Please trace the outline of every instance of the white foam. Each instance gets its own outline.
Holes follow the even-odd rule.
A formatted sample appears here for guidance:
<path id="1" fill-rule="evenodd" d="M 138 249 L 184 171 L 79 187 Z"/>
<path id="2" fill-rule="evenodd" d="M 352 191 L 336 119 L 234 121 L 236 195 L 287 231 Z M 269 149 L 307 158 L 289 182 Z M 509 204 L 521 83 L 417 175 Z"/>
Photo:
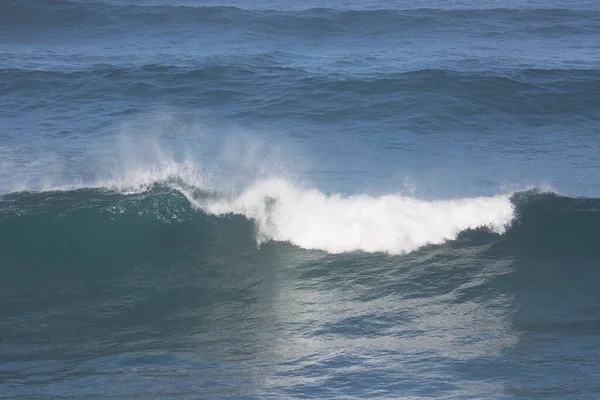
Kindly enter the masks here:
<path id="1" fill-rule="evenodd" d="M 507 195 L 449 200 L 426 201 L 400 195 L 387 195 L 376 197 L 365 195 L 349 196 L 327 195 L 315 189 L 301 189 L 282 179 L 257 181 L 237 196 L 227 200 L 191 201 L 206 212 L 214 215 L 239 214 L 256 221 L 258 231 L 258 242 L 275 241 L 289 242 L 302 248 L 323 250 L 330 253 L 339 253 L 357 251 L 399 254 L 410 252 L 429 244 L 439 244 L 456 238 L 462 230 L 486 227 L 499 234 L 503 233 L 514 217 L 514 207 Z"/>

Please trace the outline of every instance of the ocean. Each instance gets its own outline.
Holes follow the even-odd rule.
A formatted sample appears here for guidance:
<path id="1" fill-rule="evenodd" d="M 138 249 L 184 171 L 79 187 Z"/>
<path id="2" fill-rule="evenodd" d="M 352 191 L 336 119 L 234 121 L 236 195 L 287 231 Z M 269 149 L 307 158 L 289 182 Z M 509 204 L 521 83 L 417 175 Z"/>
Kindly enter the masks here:
<path id="1" fill-rule="evenodd" d="M 311 0 L 300 2 L 277 0 L 4 0 L 0 2 L 0 399 L 292 399 L 296 398 L 461 399 L 599 399 L 600 390 L 600 3 L 589 0 Z"/>

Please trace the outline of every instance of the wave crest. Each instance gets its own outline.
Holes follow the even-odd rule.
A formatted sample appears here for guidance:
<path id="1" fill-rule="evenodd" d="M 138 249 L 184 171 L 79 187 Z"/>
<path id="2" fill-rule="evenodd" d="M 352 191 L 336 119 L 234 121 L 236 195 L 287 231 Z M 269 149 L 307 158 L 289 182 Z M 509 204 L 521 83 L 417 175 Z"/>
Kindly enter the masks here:
<path id="1" fill-rule="evenodd" d="M 111 219 L 127 218 L 130 223 L 152 220 L 171 223 L 184 221 L 206 223 L 205 216 L 217 218 L 216 224 L 226 216 L 239 216 L 253 222 L 255 227 L 255 240 L 259 246 L 266 242 L 287 242 L 304 249 L 321 250 L 333 254 L 358 251 L 372 253 L 405 254 L 427 245 L 440 244 L 457 238 L 462 231 L 483 228 L 502 235 L 514 219 L 515 211 L 509 195 L 485 197 L 427 201 L 399 194 L 388 194 L 383 196 L 327 194 L 313 188 L 301 188 L 282 178 L 259 179 L 237 194 L 230 195 L 189 185 L 189 180 L 170 178 L 150 186 L 133 188 L 118 181 L 101 188 L 49 193 L 15 193 L 3 196 L 0 202 L 0 218 L 13 220 L 44 214 L 45 221 L 54 221 L 68 217 L 68 221 L 78 221 L 81 210 L 86 210 L 86 220 L 92 214 L 104 221 L 103 215 Z"/>
<path id="2" fill-rule="evenodd" d="M 234 198 L 202 201 L 191 198 L 193 203 L 207 213 L 216 215 L 235 214 L 242 215 L 256 222 L 258 243 L 266 241 L 288 242 L 306 249 L 324 250 L 330 253 L 339 253 L 357 251 L 399 254 L 410 252 L 428 244 L 439 244 L 456 238 L 461 231 L 485 227 L 496 233 L 504 233 L 514 216 L 514 207 L 508 195 L 450 200 L 425 201 L 401 195 L 387 195 L 376 197 L 366 195 L 344 196 L 337 194 L 327 195 L 315 189 L 300 189 L 281 179 L 258 181 Z"/>

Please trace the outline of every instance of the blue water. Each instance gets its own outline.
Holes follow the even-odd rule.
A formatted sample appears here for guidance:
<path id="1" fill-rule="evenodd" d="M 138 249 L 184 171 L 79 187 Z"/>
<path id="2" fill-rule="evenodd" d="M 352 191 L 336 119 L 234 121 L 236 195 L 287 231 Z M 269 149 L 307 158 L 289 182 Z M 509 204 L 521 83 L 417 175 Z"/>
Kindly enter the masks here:
<path id="1" fill-rule="evenodd" d="M 260 1 L 8 0 L 0 3 L 0 399 L 95 398 L 479 398 L 502 399 L 559 398 L 594 399 L 600 397 L 600 296 L 600 236 L 600 7 L 596 1 Z"/>

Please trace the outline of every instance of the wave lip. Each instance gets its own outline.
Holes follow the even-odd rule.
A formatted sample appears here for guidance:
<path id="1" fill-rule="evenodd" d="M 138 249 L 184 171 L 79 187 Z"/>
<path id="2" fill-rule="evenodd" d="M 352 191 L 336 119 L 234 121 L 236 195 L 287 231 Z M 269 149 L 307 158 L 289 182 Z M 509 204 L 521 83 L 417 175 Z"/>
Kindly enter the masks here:
<path id="1" fill-rule="evenodd" d="M 238 196 L 227 200 L 192 201 L 205 212 L 216 215 L 240 214 L 256 222 L 258 242 L 273 241 L 288 242 L 306 249 L 323 250 L 329 253 L 339 253 L 356 251 L 404 254 L 430 244 L 440 244 L 456 238 L 460 232 L 468 229 L 485 228 L 500 234 L 504 233 L 514 217 L 514 208 L 509 195 L 449 200 L 426 201 L 400 195 L 386 195 L 378 197 L 363 195 L 345 197 L 338 194 L 327 195 L 315 189 L 304 190 L 296 188 L 285 180 L 273 179 L 255 183 Z"/>

